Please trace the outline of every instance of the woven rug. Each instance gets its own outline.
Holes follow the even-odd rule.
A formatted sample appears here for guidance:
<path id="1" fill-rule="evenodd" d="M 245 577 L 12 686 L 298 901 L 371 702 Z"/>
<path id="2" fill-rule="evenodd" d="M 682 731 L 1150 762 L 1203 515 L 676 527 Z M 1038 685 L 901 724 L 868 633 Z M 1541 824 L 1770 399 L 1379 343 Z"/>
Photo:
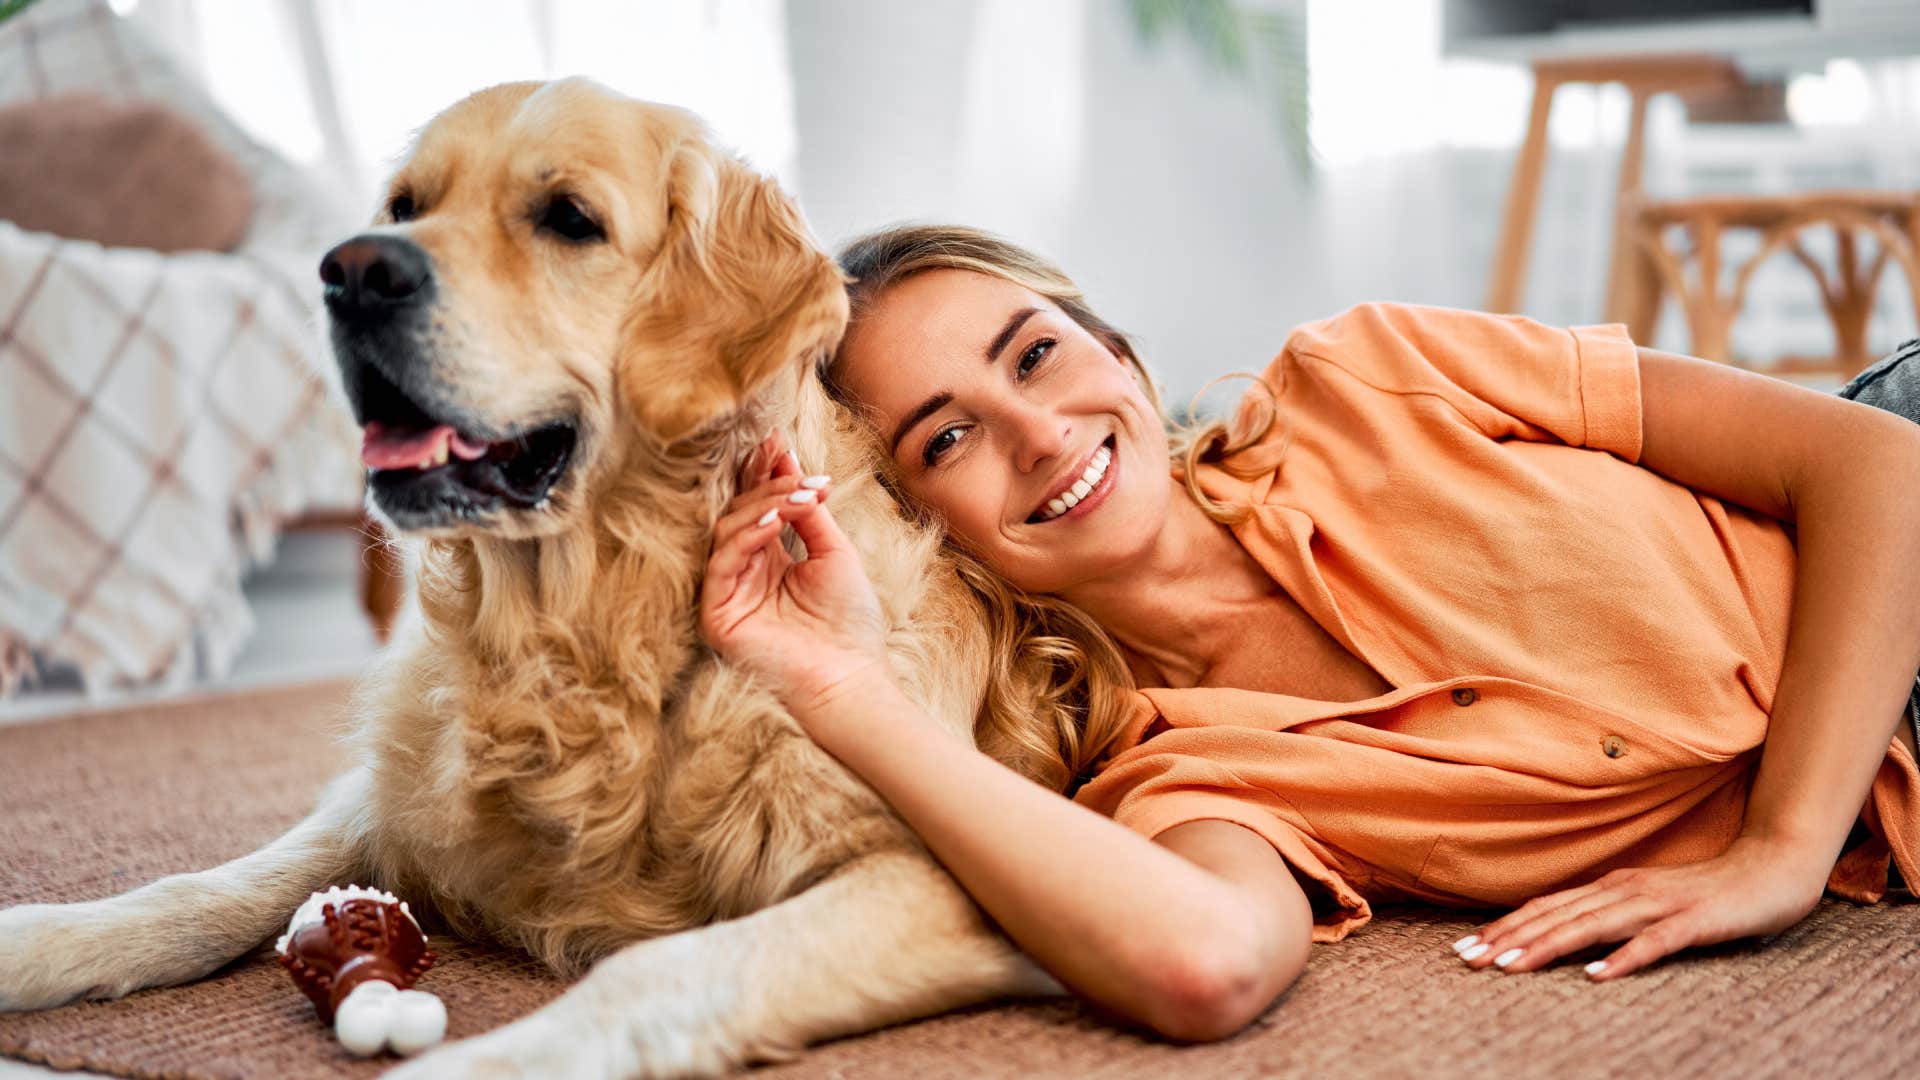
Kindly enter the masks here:
<path id="1" fill-rule="evenodd" d="M 1345 942 L 1317 947 L 1305 977 L 1251 1029 L 1221 1044 L 1177 1046 L 1125 1031 L 1077 1003 L 1018 1004 L 974 1009 L 815 1048 L 796 1061 L 755 1071 L 764 1080 L 920 1077 L 1495 1077 L 1911 1076 L 1920 1051 L 1920 904 L 1907 900 L 1868 908 L 1827 900 L 1809 920 L 1767 942 L 1702 950 L 1614 983 L 1592 986 L 1573 964 L 1529 976 L 1467 971 L 1446 947 L 1475 923 L 1461 914 L 1421 909 L 1392 911 Z M 163 874 L 206 867 L 254 848 L 299 817 L 341 757 L 330 741 L 346 688 L 335 683 L 95 714 L 0 730 L 0 903 L 82 900 L 117 893 Z M 276 965 L 258 953 L 198 983 L 34 1014 L 0 1015 L 0 1055 L 126 1077 L 254 1078 L 376 1076 L 392 1059 L 354 1060 L 340 1049 Z M 452 1037 L 468 1036 L 508 1021 L 551 999 L 562 987 L 523 956 L 436 936 L 441 961 L 422 982 L 448 1005 Z"/>

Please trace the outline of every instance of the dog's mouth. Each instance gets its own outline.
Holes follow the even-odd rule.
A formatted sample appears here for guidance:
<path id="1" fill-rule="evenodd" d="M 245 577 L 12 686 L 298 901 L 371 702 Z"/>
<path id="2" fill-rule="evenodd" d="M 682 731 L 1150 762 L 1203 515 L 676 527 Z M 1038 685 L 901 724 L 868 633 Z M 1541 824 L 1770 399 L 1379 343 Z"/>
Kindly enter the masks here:
<path id="1" fill-rule="evenodd" d="M 502 507 L 538 509 L 567 469 L 577 442 L 577 426 L 569 420 L 530 424 L 495 439 L 433 415 L 370 365 L 361 371 L 356 394 L 363 431 L 362 463 L 369 469 L 368 485 L 375 498 L 401 528 L 443 523 L 447 517 L 467 518 Z"/>

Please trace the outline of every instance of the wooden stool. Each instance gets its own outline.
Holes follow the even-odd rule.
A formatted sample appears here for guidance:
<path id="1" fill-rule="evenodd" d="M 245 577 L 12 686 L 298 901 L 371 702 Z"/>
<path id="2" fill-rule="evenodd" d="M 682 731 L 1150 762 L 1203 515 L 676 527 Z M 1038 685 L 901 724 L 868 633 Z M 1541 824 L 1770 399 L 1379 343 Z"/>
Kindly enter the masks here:
<path id="1" fill-rule="evenodd" d="M 1629 128 L 1619 167 L 1616 206 L 1623 204 L 1640 191 L 1643 167 L 1647 108 L 1651 97 L 1667 92 L 1716 101 L 1739 95 L 1750 86 L 1730 59 L 1706 54 L 1540 58 L 1532 63 L 1534 83 L 1527 135 L 1515 163 L 1495 252 L 1485 309 L 1499 314 L 1519 311 L 1534 221 L 1549 147 L 1549 121 L 1553 99 L 1560 86 L 1575 84 L 1621 84 L 1630 94 Z M 1654 299 L 1634 289 L 1642 277 L 1626 266 L 1635 250 L 1618 227 L 1612 245 L 1605 309 L 1612 320 L 1633 321 L 1618 313 L 1644 311 Z"/>
<path id="2" fill-rule="evenodd" d="M 1865 338 L 1882 274 L 1890 261 L 1900 264 L 1916 314 L 1920 319 L 1920 193 L 1837 191 L 1784 195 L 1718 196 L 1663 200 L 1634 198 L 1621 208 L 1622 224 L 1644 258 L 1615 260 L 1624 272 L 1644 279 L 1625 283 L 1630 291 L 1673 296 L 1681 303 L 1691 335 L 1690 352 L 1703 358 L 1732 363 L 1729 342 L 1732 322 L 1742 307 L 1750 280 L 1760 264 L 1783 248 L 1810 271 L 1834 329 L 1836 346 L 1833 357 L 1785 357 L 1765 370 L 1778 375 L 1827 375 L 1849 380 L 1874 360 Z M 1750 229 L 1761 236 L 1757 252 L 1734 273 L 1730 291 L 1722 292 L 1721 240 L 1729 229 Z M 1825 226 L 1834 232 L 1836 265 L 1832 275 L 1809 254 L 1799 239 L 1804 229 Z M 1627 318 L 1634 341 L 1651 341 L 1658 301 Z M 1871 262 L 1861 266 L 1859 241 L 1870 236 L 1878 249 Z M 1673 231 L 1685 234 L 1687 246 L 1679 251 L 1667 241 Z"/>
<path id="3" fill-rule="evenodd" d="M 388 640 L 401 607 L 408 582 L 403 558 L 383 526 L 369 516 L 359 511 L 314 511 L 296 517 L 283 524 L 286 530 L 340 529 L 353 531 L 358 538 L 360 561 L 360 605 L 378 641 L 384 643 Z"/>

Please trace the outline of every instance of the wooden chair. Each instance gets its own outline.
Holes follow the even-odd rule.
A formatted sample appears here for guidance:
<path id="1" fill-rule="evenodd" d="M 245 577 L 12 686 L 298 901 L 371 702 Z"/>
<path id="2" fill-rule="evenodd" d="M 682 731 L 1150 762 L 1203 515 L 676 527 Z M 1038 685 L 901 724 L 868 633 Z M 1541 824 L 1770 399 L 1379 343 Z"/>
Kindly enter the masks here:
<path id="1" fill-rule="evenodd" d="M 1730 352 L 1731 326 L 1744 303 L 1748 285 L 1760 264 L 1784 250 L 1809 271 L 1834 329 L 1836 348 L 1830 357 L 1785 356 L 1764 369 L 1776 375 L 1819 375 L 1849 380 L 1874 360 L 1866 336 L 1882 276 L 1890 262 L 1899 264 L 1918 320 L 1920 311 L 1920 192 L 1831 191 L 1783 195 L 1717 196 L 1661 200 L 1633 197 L 1621 209 L 1623 229 L 1636 250 L 1615 262 L 1630 276 L 1625 284 L 1629 293 L 1675 297 L 1685 314 L 1694 355 L 1722 362 L 1739 362 Z M 1758 249 L 1734 272 L 1729 288 L 1724 288 L 1722 242 L 1730 229 L 1759 233 Z M 1836 265 L 1830 273 L 1802 244 L 1802 234 L 1817 227 L 1832 230 Z M 1658 302 L 1635 312 L 1609 314 L 1626 322 L 1635 340 L 1650 341 Z M 1862 240 L 1870 240 L 1876 253 L 1862 265 Z"/>

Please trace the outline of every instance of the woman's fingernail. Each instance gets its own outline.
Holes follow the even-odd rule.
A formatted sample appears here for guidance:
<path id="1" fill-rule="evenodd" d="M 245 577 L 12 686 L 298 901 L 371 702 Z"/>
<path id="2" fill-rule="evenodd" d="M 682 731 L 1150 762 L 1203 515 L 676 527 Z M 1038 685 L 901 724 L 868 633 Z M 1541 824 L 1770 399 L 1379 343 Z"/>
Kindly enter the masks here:
<path id="1" fill-rule="evenodd" d="M 1608 966 L 1606 961 L 1602 960 L 1597 960 L 1586 965 L 1584 969 L 1587 974 L 1591 976 L 1596 976 L 1605 972 Z"/>
<path id="2" fill-rule="evenodd" d="M 1472 961 L 1477 959 L 1488 951 L 1489 945 L 1485 943 L 1480 943 L 1467 948 L 1459 954 L 1462 961 Z"/>
<path id="3" fill-rule="evenodd" d="M 1514 948 L 1506 951 L 1495 958 L 1494 963 L 1497 967 L 1505 968 L 1519 958 L 1522 954 L 1523 950 L 1519 948 Z"/>
<path id="4" fill-rule="evenodd" d="M 1452 948 L 1456 953 L 1460 953 L 1466 949 L 1471 947 L 1479 941 L 1477 935 L 1469 935 L 1453 943 Z"/>
<path id="5" fill-rule="evenodd" d="M 803 488 L 789 493 L 788 500 L 793 503 L 802 504 L 817 502 L 818 492 L 811 489 Z"/>
<path id="6" fill-rule="evenodd" d="M 759 519 L 756 524 L 762 527 L 775 521 L 778 517 L 778 509 L 770 509 Z"/>
<path id="7" fill-rule="evenodd" d="M 802 488 L 817 490 L 825 488 L 831 482 L 831 476 L 821 474 L 804 478 L 801 482 Z"/>

